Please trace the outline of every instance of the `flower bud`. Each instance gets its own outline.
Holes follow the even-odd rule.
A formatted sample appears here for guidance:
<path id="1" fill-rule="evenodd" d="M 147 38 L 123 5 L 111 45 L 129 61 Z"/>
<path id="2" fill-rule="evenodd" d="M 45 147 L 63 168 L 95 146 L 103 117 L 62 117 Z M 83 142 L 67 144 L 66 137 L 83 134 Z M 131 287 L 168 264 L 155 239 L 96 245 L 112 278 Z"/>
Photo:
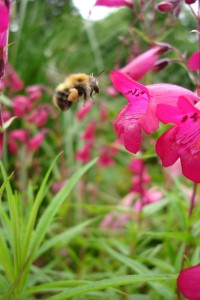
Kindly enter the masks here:
<path id="1" fill-rule="evenodd" d="M 195 0 L 185 0 L 185 3 L 190 5 L 191 4 L 195 3 L 197 1 Z"/>
<path id="2" fill-rule="evenodd" d="M 170 61 L 168 60 L 170 59 L 165 59 L 166 58 L 162 59 L 159 59 L 155 64 L 152 70 L 155 74 L 156 73 L 162 70 L 168 66 Z"/>

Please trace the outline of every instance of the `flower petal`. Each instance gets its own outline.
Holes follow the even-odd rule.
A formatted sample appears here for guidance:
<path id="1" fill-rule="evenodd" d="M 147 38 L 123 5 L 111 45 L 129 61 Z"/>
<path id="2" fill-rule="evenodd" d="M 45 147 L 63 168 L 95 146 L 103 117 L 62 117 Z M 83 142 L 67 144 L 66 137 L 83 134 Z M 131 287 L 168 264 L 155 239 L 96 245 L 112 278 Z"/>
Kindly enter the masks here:
<path id="1" fill-rule="evenodd" d="M 179 157 L 178 150 L 175 143 L 175 135 L 178 129 L 176 125 L 168 130 L 162 135 L 157 140 L 155 148 L 156 148 L 156 151 L 162 162 L 162 164 L 165 168 L 166 167 L 173 165 L 176 162 Z"/>
<path id="2" fill-rule="evenodd" d="M 196 71 L 200 70 L 200 53 L 199 51 L 194 53 L 193 53 L 188 60 L 188 68 L 192 71 Z"/>
<path id="3" fill-rule="evenodd" d="M 200 99 L 196 94 L 185 88 L 176 85 L 170 84 L 161 83 L 159 84 L 148 85 L 147 88 L 149 92 L 150 97 L 153 97 L 156 103 L 159 104 L 159 103 L 172 105 L 176 107 L 178 100 L 180 96 L 185 96 L 191 103 L 195 104 L 200 101 Z"/>
<path id="4" fill-rule="evenodd" d="M 116 71 L 111 71 L 110 76 L 113 84 L 116 89 L 120 92 L 126 97 L 128 101 L 137 101 L 141 98 L 145 99 L 147 102 L 149 99 L 149 94 L 148 89 L 144 86 L 138 83 L 122 73 L 118 70 L 114 70 Z"/>
<path id="5" fill-rule="evenodd" d="M 200 286 L 199 282 L 200 278 L 200 265 L 198 265 L 182 270 L 179 275 L 177 280 L 178 288 L 184 296 L 185 297 L 190 300 L 199 300 L 200 298 Z"/>

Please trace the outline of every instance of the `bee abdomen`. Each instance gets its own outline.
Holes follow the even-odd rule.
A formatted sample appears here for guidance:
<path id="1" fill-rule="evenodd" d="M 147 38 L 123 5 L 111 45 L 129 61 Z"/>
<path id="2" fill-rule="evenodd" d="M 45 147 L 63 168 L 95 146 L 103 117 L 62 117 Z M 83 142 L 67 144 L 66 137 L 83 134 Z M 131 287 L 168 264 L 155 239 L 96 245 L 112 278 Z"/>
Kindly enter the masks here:
<path id="1" fill-rule="evenodd" d="M 69 101 L 68 102 L 69 92 L 67 90 L 65 91 L 56 91 L 55 94 L 55 99 L 56 103 L 61 110 L 66 110 L 70 108 L 73 102 Z"/>

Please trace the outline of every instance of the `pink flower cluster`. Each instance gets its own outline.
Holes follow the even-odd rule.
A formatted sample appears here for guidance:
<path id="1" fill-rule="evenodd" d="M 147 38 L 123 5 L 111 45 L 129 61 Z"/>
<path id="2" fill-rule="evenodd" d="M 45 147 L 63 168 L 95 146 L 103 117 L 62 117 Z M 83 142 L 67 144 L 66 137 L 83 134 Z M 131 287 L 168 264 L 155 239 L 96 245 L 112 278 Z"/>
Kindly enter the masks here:
<path id="1" fill-rule="evenodd" d="M 138 215 L 142 210 L 144 206 L 151 204 L 158 201 L 162 199 L 163 195 L 160 191 L 154 188 L 148 189 L 148 184 L 151 183 L 151 178 L 148 173 L 146 167 L 144 163 L 141 159 L 137 159 L 133 158 L 128 168 L 132 174 L 132 185 L 130 189 L 131 192 L 121 200 L 117 207 L 117 211 L 112 211 L 107 215 L 105 217 L 101 223 L 102 228 L 106 227 L 117 228 L 123 228 L 128 221 L 132 219 L 133 220 L 138 220 Z M 125 209 L 130 211 L 127 213 L 120 213 L 120 211 Z"/>
<path id="2" fill-rule="evenodd" d="M 111 71 L 111 79 L 114 87 L 126 97 L 128 104 L 120 111 L 114 124 L 115 130 L 119 139 L 124 145 L 127 150 L 133 153 L 137 153 L 140 148 L 142 137 L 142 133 L 151 134 L 158 129 L 160 121 L 164 123 L 172 123 L 176 124 L 159 138 L 156 144 L 156 151 L 162 162 L 163 166 L 167 167 L 172 165 L 180 158 L 183 173 L 186 177 L 195 182 L 200 182 L 200 175 L 199 171 L 200 161 L 200 145 L 199 140 L 200 112 L 196 105 L 200 99 L 196 94 L 182 87 L 170 84 L 156 84 L 147 86 L 143 86 L 119 71 Z"/>
<path id="3" fill-rule="evenodd" d="M 17 153 L 20 145 L 26 145 L 27 151 L 32 152 L 37 150 L 43 142 L 48 131 L 45 127 L 46 124 L 50 115 L 52 115 L 52 107 L 47 104 L 39 104 L 38 102 L 42 95 L 46 90 L 45 86 L 38 85 L 34 85 L 26 88 L 26 95 L 11 96 L 11 104 L 12 102 L 11 110 L 4 108 L 2 112 L 3 120 L 5 123 L 12 117 L 16 117 L 23 123 L 22 125 L 23 129 L 19 127 L 19 128 L 11 130 L 9 127 L 8 134 L 8 148 L 11 153 Z M 6 75 L 2 83 L 4 90 L 6 87 L 8 94 L 13 95 L 13 93 L 22 89 L 24 85 L 18 74 L 15 71 L 9 64 L 8 66 Z M 32 129 L 35 129 L 38 128 L 38 133 L 34 134 L 32 133 Z"/>
<path id="4" fill-rule="evenodd" d="M 113 165 L 114 163 L 114 156 L 116 155 L 118 151 L 117 149 L 117 145 L 114 144 L 110 146 L 103 144 L 102 144 L 97 148 L 95 143 L 96 139 L 96 131 L 97 131 L 99 126 L 100 126 L 108 120 L 108 113 L 107 108 L 105 103 L 101 103 L 100 105 L 99 114 L 99 120 L 91 121 L 88 124 L 86 128 L 80 137 L 82 141 L 83 139 L 84 144 L 82 148 L 78 150 L 75 154 L 75 158 L 83 163 L 87 163 L 91 158 L 91 153 L 96 149 L 99 155 L 98 165 L 102 167 L 108 167 Z M 93 102 L 92 101 L 88 101 L 85 105 L 78 110 L 76 114 L 77 119 L 82 121 L 87 115 L 90 111 Z"/>

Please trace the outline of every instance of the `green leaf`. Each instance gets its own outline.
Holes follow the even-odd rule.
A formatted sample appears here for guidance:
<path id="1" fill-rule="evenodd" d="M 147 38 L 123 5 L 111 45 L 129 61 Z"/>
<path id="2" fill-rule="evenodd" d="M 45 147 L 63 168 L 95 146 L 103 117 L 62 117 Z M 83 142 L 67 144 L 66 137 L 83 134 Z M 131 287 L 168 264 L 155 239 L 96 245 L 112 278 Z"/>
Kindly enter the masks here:
<path id="1" fill-rule="evenodd" d="M 13 117 L 12 117 L 7 121 L 4 123 L 3 124 L 3 129 L 0 125 L 0 133 L 1 133 L 7 129 L 17 117 L 15 116 Z"/>
<path id="2" fill-rule="evenodd" d="M 87 221 L 77 225 L 72 228 L 66 230 L 66 232 L 63 232 L 46 241 L 39 249 L 37 253 L 36 258 L 40 256 L 56 244 L 61 243 L 65 245 L 67 245 L 72 238 L 73 238 L 82 231 L 83 231 L 85 227 L 89 225 L 95 221 L 99 219 L 99 217 L 97 217 L 95 218 Z"/>
<path id="3" fill-rule="evenodd" d="M 84 294 L 93 291 L 95 291 L 107 288 L 119 286 L 126 285 L 142 283 L 147 283 L 155 281 L 157 281 L 176 280 L 177 276 L 176 275 L 150 274 L 147 274 L 143 275 L 129 275 L 116 277 L 111 279 L 107 279 L 99 281 L 94 282 L 89 284 L 70 289 L 52 297 L 48 297 L 48 300 L 59 300 L 66 299 L 70 298 L 74 296 Z"/>
<path id="4" fill-rule="evenodd" d="M 29 269 L 32 262 L 35 258 L 37 254 L 38 249 L 41 243 L 44 238 L 50 224 L 60 208 L 62 204 L 66 199 L 71 191 L 82 175 L 90 169 L 94 164 L 97 160 L 98 159 L 94 159 L 94 160 L 90 162 L 81 168 L 71 177 L 67 183 L 57 194 L 52 200 L 41 217 L 35 230 L 33 238 L 31 240 L 31 250 L 29 255 L 24 265 L 25 269 L 23 273 L 21 281 L 21 285 L 23 286 L 23 284 L 28 274 Z"/>
<path id="5" fill-rule="evenodd" d="M 54 291 L 57 289 L 63 290 L 62 289 L 67 287 L 78 286 L 90 283 L 89 281 L 81 280 L 68 280 L 66 281 L 62 280 L 64 281 L 59 281 L 51 282 L 43 284 L 38 285 L 33 287 L 28 290 L 29 294 L 45 292 Z"/>
<path id="6" fill-rule="evenodd" d="M 153 270 L 150 270 L 144 265 L 138 261 L 135 260 L 121 254 L 112 249 L 106 245 L 103 245 L 103 249 L 111 255 L 116 259 L 124 264 L 128 267 L 135 271 L 136 273 L 141 274 L 149 274 L 149 275 L 153 273 Z M 171 300 L 173 298 L 173 294 L 171 290 L 166 286 L 165 285 L 158 282 L 154 283 L 156 282 L 151 283 L 150 281 L 150 286 L 155 289 L 158 293 L 162 295 L 163 299 L 167 299 Z"/>
<path id="7" fill-rule="evenodd" d="M 30 241 L 32 236 L 32 232 L 35 225 L 37 214 L 40 206 L 43 200 L 45 195 L 47 182 L 48 180 L 53 167 L 54 166 L 56 161 L 61 154 L 61 152 L 54 160 L 50 166 L 46 174 L 38 192 L 33 206 L 31 210 L 28 223 L 26 229 L 22 246 L 22 255 L 23 257 L 27 257 L 28 256 L 28 252 L 30 245 Z"/>

